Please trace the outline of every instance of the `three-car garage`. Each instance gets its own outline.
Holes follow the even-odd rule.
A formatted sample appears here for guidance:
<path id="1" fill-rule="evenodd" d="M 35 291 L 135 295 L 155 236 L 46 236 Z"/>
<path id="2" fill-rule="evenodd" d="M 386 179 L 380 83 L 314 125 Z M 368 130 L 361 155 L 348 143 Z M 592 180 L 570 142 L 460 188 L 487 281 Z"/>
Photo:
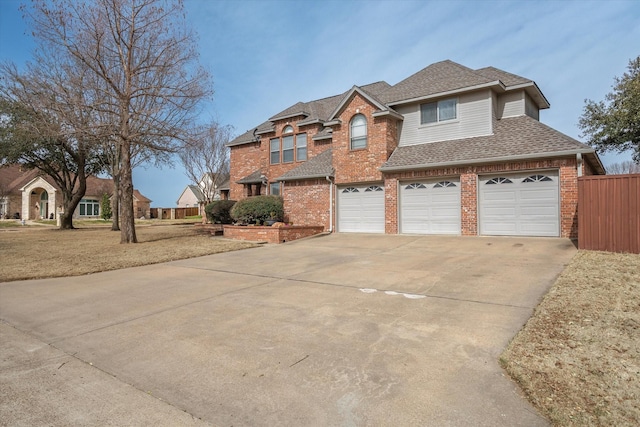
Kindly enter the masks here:
<path id="1" fill-rule="evenodd" d="M 460 177 L 449 177 L 437 179 L 401 181 L 398 185 L 398 232 L 404 234 L 444 234 L 461 235 L 461 211 L 477 210 L 478 235 L 531 236 L 560 236 L 560 202 L 558 169 L 520 173 L 505 173 L 477 176 L 476 206 L 462 206 Z M 385 195 L 383 183 L 340 186 L 337 190 L 337 224 L 339 232 L 358 232 L 385 233 Z"/>

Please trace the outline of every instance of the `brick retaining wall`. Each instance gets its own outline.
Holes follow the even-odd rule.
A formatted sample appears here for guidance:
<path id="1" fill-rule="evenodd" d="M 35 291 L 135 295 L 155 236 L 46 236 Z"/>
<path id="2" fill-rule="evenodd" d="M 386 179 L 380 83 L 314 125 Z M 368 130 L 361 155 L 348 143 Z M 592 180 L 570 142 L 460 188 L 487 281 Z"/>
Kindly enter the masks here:
<path id="1" fill-rule="evenodd" d="M 258 241 L 265 241 L 269 243 L 282 243 L 303 238 L 322 233 L 324 230 L 324 226 L 286 226 L 282 227 L 262 226 L 242 226 L 224 225 L 224 237 L 237 240 Z"/>

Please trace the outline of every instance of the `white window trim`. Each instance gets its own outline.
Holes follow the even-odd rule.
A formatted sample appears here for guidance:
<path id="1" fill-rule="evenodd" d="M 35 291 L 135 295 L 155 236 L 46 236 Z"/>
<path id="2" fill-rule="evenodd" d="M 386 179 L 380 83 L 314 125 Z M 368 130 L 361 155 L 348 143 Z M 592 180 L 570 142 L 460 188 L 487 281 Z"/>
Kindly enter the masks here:
<path id="1" fill-rule="evenodd" d="M 453 97 L 437 100 L 438 101 L 423 102 L 418 105 L 419 123 L 419 128 L 423 128 L 436 126 L 455 123 L 460 123 L 460 111 L 459 107 L 460 103 L 458 97 Z M 422 105 L 436 103 L 437 106 L 440 102 L 454 100 L 456 101 L 456 118 L 452 119 L 442 120 L 444 121 L 439 120 L 439 109 L 440 108 L 436 107 L 437 117 L 438 121 L 427 123 L 422 124 Z"/>

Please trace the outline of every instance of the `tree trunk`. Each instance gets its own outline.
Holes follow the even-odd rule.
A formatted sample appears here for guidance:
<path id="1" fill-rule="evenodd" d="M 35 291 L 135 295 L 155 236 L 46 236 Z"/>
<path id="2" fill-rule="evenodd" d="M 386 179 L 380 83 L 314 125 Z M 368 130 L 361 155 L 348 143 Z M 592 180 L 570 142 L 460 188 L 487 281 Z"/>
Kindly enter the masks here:
<path id="1" fill-rule="evenodd" d="M 125 139 L 122 143 L 122 163 L 120 187 L 121 193 L 121 243 L 137 243 L 135 228 L 135 220 L 133 208 L 133 188 L 131 162 L 131 151 L 130 142 Z"/>
<path id="2" fill-rule="evenodd" d="M 112 211 L 112 222 L 111 231 L 120 231 L 120 195 L 120 179 L 118 174 L 114 174 L 113 177 L 113 193 L 111 201 Z"/>
<path id="3" fill-rule="evenodd" d="M 73 212 L 69 212 L 65 211 L 65 212 L 61 214 L 60 230 L 61 229 L 67 230 L 70 229 L 74 229 L 72 220 L 73 216 Z"/>

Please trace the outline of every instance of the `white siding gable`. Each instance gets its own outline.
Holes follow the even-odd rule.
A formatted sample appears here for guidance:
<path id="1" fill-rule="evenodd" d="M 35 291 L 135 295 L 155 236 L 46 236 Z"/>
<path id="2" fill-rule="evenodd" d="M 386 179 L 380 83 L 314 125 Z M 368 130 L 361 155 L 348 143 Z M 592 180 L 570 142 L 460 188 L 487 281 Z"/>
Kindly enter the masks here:
<path id="1" fill-rule="evenodd" d="M 515 117 L 524 115 L 525 111 L 524 100 L 524 91 L 520 91 L 516 92 L 508 92 L 503 94 L 498 97 L 498 118 Z"/>
<path id="2" fill-rule="evenodd" d="M 458 104 L 457 119 L 433 124 L 420 125 L 420 103 L 413 104 L 396 108 L 396 111 L 404 116 L 399 141 L 399 146 L 418 145 L 418 144 L 488 135 L 493 132 L 492 125 L 492 94 L 490 90 L 485 90 L 457 96 Z"/>
<path id="3" fill-rule="evenodd" d="M 525 115 L 525 114 L 539 121 L 539 109 L 535 102 L 528 96 L 524 90 L 519 90 L 521 91 L 509 92 L 499 95 L 498 100 L 498 107 L 497 116 L 499 119 L 509 117 L 515 117 Z"/>

